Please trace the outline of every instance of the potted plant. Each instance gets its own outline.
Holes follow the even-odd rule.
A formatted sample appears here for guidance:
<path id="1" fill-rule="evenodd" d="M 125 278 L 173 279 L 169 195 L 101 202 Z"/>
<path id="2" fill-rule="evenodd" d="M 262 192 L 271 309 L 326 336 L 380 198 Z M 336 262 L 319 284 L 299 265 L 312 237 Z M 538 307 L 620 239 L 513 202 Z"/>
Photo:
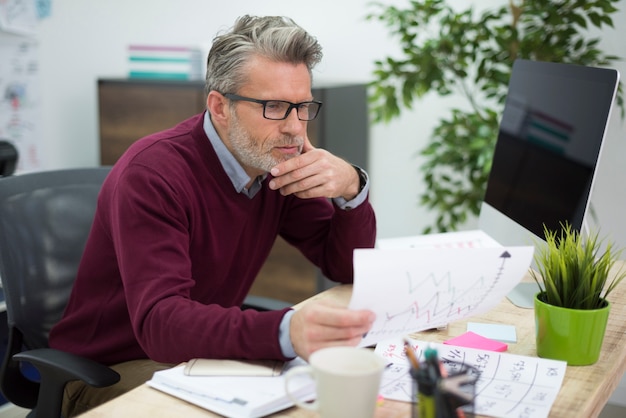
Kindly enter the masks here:
<path id="1" fill-rule="evenodd" d="M 399 42 L 400 50 L 376 61 L 370 93 L 370 106 L 374 122 L 387 122 L 399 116 L 402 108 L 411 109 L 415 103 L 430 93 L 444 97 L 454 94 L 465 99 L 465 105 L 454 106 L 434 127 L 429 141 L 419 154 L 424 160 L 421 166 L 425 188 L 420 193 L 420 203 L 437 214 L 435 223 L 426 227 L 423 233 L 452 231 L 463 225 L 470 217 L 478 215 L 484 195 L 498 132 L 498 126 L 506 95 L 513 63 L 517 58 L 592 66 L 608 66 L 619 60 L 618 56 L 602 51 L 599 46 L 600 37 L 594 36 L 592 30 L 613 27 L 612 15 L 619 10 L 614 6 L 619 0 L 560 1 L 530 0 L 503 0 L 501 5 L 488 9 L 476 0 L 464 11 L 455 1 L 437 0 L 407 1 L 406 8 L 375 1 L 367 18 L 381 22 Z M 624 117 L 624 103 L 621 83 L 616 99 Z"/>
<path id="2" fill-rule="evenodd" d="M 564 360 L 570 365 L 586 365 L 595 363 L 598 359 L 610 310 L 610 303 L 607 297 L 626 275 L 622 269 L 614 270 L 615 264 L 619 259 L 622 250 L 616 249 L 610 241 L 603 249 L 597 234 L 583 235 L 566 222 L 559 231 L 551 231 L 544 227 L 546 244 L 536 246 L 535 257 L 536 271 L 531 269 L 531 275 L 540 288 L 534 299 L 537 354 L 541 357 Z"/>

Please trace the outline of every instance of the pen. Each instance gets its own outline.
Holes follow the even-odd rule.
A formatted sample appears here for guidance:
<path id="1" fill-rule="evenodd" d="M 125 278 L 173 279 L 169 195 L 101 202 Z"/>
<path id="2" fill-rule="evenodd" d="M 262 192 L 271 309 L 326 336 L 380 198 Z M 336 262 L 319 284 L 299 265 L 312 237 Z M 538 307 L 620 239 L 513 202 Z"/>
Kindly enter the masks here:
<path id="1" fill-rule="evenodd" d="M 428 347 L 424 352 L 425 361 L 428 367 L 428 369 L 431 379 L 438 380 L 441 376 L 441 365 L 439 362 L 436 349 Z"/>
<path id="2" fill-rule="evenodd" d="M 247 401 L 225 392 L 217 390 L 214 388 L 206 388 L 202 391 L 192 390 L 186 387 L 183 387 L 165 382 L 159 382 L 164 386 L 168 387 L 176 391 L 180 392 L 184 392 L 194 397 L 198 397 L 205 398 L 226 403 L 239 405 L 244 406 L 248 403 Z"/>

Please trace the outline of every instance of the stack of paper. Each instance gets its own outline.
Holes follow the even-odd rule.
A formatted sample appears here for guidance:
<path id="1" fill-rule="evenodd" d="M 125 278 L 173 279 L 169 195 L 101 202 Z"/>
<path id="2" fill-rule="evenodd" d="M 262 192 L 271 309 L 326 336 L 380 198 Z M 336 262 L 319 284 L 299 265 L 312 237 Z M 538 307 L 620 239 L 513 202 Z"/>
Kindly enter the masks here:
<path id="1" fill-rule="evenodd" d="M 174 368 L 156 372 L 147 384 L 152 387 L 206 409 L 231 418 L 252 418 L 263 417 L 289 407 L 294 404 L 286 394 L 284 375 L 273 377 L 243 376 L 192 376 L 184 374 L 184 366 L 179 366 Z M 310 400 L 314 398 L 315 388 L 313 380 L 302 375 L 291 377 L 289 384 L 290 392 L 299 399 Z M 297 365 L 307 364 L 302 360 L 298 358 L 286 364 L 284 371 Z"/>

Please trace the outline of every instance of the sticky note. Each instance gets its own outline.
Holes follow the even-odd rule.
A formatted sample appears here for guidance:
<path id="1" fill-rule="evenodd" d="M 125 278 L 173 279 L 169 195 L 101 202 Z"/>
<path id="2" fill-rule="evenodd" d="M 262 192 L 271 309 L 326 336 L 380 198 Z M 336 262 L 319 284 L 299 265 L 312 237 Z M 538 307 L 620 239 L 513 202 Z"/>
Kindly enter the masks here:
<path id="1" fill-rule="evenodd" d="M 497 351 L 499 352 L 506 351 L 508 347 L 507 344 L 487 338 L 470 331 L 469 331 L 461 335 L 444 341 L 444 344 L 453 345 L 484 350 L 489 351 Z"/>
<path id="2" fill-rule="evenodd" d="M 503 342 L 512 343 L 516 343 L 516 328 L 512 325 L 511 325 L 467 322 L 467 331 L 471 331 L 484 337 Z"/>

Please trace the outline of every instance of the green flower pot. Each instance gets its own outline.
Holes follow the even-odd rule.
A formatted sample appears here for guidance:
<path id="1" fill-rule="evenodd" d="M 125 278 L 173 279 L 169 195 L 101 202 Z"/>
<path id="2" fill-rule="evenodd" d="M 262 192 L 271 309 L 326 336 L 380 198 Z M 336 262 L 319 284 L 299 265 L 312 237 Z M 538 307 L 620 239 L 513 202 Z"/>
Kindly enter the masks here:
<path id="1" fill-rule="evenodd" d="M 547 304 L 541 300 L 542 293 L 538 293 L 535 297 L 534 304 L 537 355 L 540 357 L 565 361 L 570 365 L 589 365 L 594 363 L 598 360 L 600 353 L 610 310 L 610 304 L 606 299 L 603 307 L 599 309 L 587 310 L 568 309 Z"/>

